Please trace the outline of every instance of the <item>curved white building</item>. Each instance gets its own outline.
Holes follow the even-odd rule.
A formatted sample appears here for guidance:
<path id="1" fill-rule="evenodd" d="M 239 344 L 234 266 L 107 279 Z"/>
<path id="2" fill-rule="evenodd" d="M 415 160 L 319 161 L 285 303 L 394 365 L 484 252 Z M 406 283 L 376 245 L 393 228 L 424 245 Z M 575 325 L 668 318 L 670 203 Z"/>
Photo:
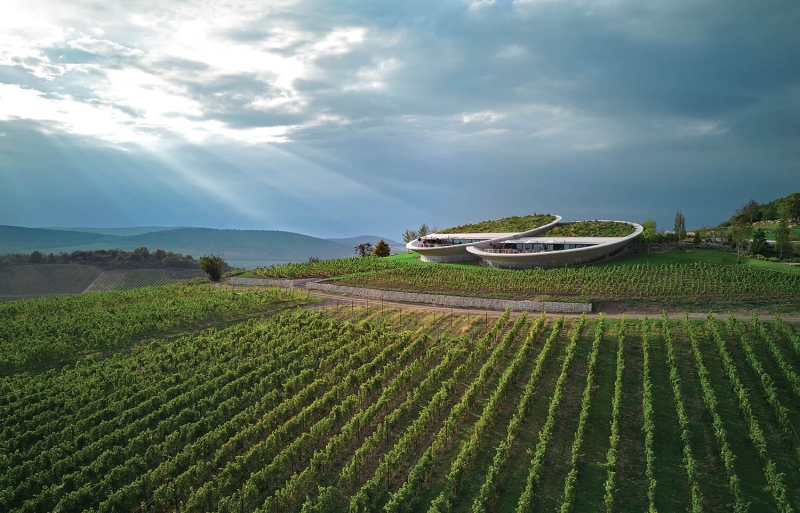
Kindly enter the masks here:
<path id="1" fill-rule="evenodd" d="M 421 260 L 433 262 L 449 262 L 469 260 L 481 260 L 483 265 L 506 269 L 551 268 L 582 264 L 604 260 L 622 253 L 629 242 L 641 234 L 644 228 L 637 223 L 605 220 L 592 222 L 619 223 L 631 225 L 634 231 L 626 236 L 612 237 L 572 236 L 536 236 L 545 233 L 557 225 L 562 218 L 555 215 L 555 220 L 547 224 L 524 232 L 512 233 L 483 233 L 431 234 L 408 243 L 405 247 L 419 253 Z"/>
<path id="2" fill-rule="evenodd" d="M 617 237 L 565 237 L 557 236 L 535 237 L 526 236 L 503 241 L 499 244 L 488 245 L 480 247 L 469 247 L 468 251 L 484 261 L 486 265 L 499 268 L 516 269 L 525 269 L 537 267 L 550 268 L 582 264 L 604 260 L 622 253 L 629 242 L 641 234 L 644 228 L 637 223 L 623 222 L 633 226 L 633 232 L 627 236 Z"/>
<path id="3" fill-rule="evenodd" d="M 470 247 L 488 247 L 493 244 L 522 237 L 532 236 L 538 233 L 542 233 L 557 225 L 562 218 L 556 215 L 554 220 L 544 225 L 533 227 L 529 230 L 523 232 L 505 233 L 434 233 L 414 240 L 406 244 L 406 248 L 419 253 L 421 261 L 436 262 L 452 262 L 470 260 L 476 260 L 480 258 L 477 254 L 469 252 Z"/>

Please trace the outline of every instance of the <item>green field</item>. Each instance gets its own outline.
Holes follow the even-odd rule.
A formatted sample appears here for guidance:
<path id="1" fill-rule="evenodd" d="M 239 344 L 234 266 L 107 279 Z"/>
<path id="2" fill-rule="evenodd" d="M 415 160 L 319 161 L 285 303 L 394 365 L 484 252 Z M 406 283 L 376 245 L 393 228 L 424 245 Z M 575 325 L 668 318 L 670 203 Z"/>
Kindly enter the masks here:
<path id="1" fill-rule="evenodd" d="M 766 233 L 766 240 L 775 241 L 775 225 L 765 225 L 761 224 L 754 227 L 763 229 Z M 791 233 L 796 239 L 794 240 L 800 239 L 800 226 L 796 226 L 791 228 Z"/>
<path id="2" fill-rule="evenodd" d="M 741 264 L 737 264 L 737 258 L 735 253 L 711 249 L 701 249 L 689 248 L 685 250 L 674 249 L 664 253 L 639 253 L 631 255 L 626 255 L 608 262 L 597 264 L 601 266 L 658 265 L 687 264 L 701 263 L 728 266 L 739 266 L 762 270 L 774 271 L 793 274 L 800 274 L 800 266 L 790 266 L 785 263 L 773 262 L 751 258 L 741 258 Z"/>
<path id="3" fill-rule="evenodd" d="M 492 317 L 348 307 L 311 311 L 295 310 L 237 323 L 224 329 L 192 330 L 184 336 L 133 344 L 103 357 L 80 357 L 82 337 L 97 335 L 101 325 L 88 319 L 73 322 L 75 358 L 48 370 L 17 372 L 0 378 L 0 511 L 221 511 L 225 512 L 372 511 L 676 511 L 782 511 L 800 507 L 800 441 L 793 426 L 800 426 L 800 328 L 782 322 L 686 321 L 679 318 L 629 321 L 529 315 Z M 253 301 L 235 304 L 249 294 L 280 310 L 298 299 L 267 291 L 242 294 L 220 291 L 211 297 L 234 312 L 250 311 Z M 5 318 L 32 329 L 65 305 L 48 298 L 21 313 L 5 312 Z M 127 306 L 116 311 L 117 323 L 129 322 L 152 305 L 130 295 Z M 161 297 L 180 296 L 179 289 L 166 287 Z"/>

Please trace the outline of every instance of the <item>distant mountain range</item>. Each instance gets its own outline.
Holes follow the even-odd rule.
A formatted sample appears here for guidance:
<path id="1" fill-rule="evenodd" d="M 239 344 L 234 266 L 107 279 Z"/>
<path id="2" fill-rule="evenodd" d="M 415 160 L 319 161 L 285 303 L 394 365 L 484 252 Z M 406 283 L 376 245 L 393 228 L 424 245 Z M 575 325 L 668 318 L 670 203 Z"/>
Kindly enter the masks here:
<path id="1" fill-rule="evenodd" d="M 307 261 L 311 257 L 326 259 L 354 256 L 354 246 L 364 242 L 374 243 L 383 237 L 367 236 L 338 239 L 323 239 L 291 232 L 266 230 L 225 230 L 202 228 L 141 227 L 108 229 L 82 228 L 29 228 L 0 225 L 0 254 L 41 252 L 45 254 L 83 250 L 115 249 L 130 250 L 145 246 L 151 251 L 158 249 L 191 255 L 196 258 L 206 254 L 220 254 L 232 265 L 250 268 L 282 263 Z M 405 246 L 384 237 L 384 240 L 396 251 L 403 251 Z"/>
<path id="2" fill-rule="evenodd" d="M 405 243 L 401 243 L 388 238 L 371 235 L 362 235 L 362 236 L 346 238 L 328 238 L 327 240 L 353 248 L 357 245 L 368 242 L 374 246 L 378 241 L 383 240 L 389 245 L 393 253 L 398 253 L 406 251 Z"/>

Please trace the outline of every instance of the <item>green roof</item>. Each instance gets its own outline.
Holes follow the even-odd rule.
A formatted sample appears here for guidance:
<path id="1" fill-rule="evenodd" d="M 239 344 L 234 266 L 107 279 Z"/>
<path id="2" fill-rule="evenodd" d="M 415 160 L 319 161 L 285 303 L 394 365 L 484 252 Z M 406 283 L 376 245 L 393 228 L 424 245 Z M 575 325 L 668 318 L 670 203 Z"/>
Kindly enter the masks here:
<path id="1" fill-rule="evenodd" d="M 580 221 L 575 222 L 559 224 L 544 233 L 536 236 L 589 237 L 623 237 L 631 234 L 635 231 L 635 227 L 629 223 L 610 221 Z"/>
<path id="2" fill-rule="evenodd" d="M 556 217 L 550 214 L 535 214 L 524 216 L 513 216 L 496 220 L 492 220 L 458 226 L 437 231 L 437 233 L 444 234 L 475 233 L 514 233 L 527 231 L 554 221 Z"/>

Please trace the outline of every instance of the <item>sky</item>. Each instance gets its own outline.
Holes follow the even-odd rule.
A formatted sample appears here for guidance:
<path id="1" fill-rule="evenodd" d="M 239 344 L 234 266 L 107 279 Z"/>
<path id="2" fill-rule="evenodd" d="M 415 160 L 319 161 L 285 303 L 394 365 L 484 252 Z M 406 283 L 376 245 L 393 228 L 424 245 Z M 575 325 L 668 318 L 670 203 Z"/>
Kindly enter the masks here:
<path id="1" fill-rule="evenodd" d="M 24 226 L 192 226 L 293 231 L 326 238 L 373 234 L 399 239 L 402 231 L 425 223 L 442 227 L 514 215 L 554 212 L 566 220 L 616 219 L 640 222 L 651 215 L 661 228 L 671 229 L 676 210 L 684 212 L 687 228 L 718 224 L 751 198 L 764 203 L 800 188 L 800 2 L 736 0 L 484 0 L 408 1 L 178 0 L 1 0 L 0 5 L 0 224 Z"/>

